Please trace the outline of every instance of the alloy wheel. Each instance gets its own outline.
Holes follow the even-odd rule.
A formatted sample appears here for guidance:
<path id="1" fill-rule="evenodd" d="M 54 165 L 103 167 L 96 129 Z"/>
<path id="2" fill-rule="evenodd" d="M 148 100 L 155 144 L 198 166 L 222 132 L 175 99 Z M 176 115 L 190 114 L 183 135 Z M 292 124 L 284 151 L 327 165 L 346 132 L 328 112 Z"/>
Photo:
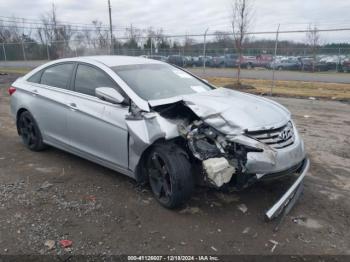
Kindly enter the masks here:
<path id="1" fill-rule="evenodd" d="M 35 145 L 37 142 L 38 136 L 37 138 L 37 133 L 35 128 L 35 124 L 32 119 L 28 116 L 26 115 L 22 115 L 19 122 L 19 126 L 21 135 L 24 143 L 29 147 L 35 146 Z"/>
<path id="2" fill-rule="evenodd" d="M 167 203 L 169 200 L 172 193 L 171 176 L 170 176 L 168 168 L 165 162 L 162 157 L 158 154 L 157 153 L 153 153 L 149 160 L 148 167 L 150 180 L 150 184 L 154 193 L 160 202 Z"/>

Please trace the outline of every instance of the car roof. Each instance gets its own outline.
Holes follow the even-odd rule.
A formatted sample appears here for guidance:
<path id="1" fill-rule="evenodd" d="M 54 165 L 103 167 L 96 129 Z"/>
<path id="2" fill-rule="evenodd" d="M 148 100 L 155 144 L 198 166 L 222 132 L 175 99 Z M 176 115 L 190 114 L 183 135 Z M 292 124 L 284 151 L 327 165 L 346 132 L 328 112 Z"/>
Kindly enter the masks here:
<path id="1" fill-rule="evenodd" d="M 56 62 L 65 61 L 95 62 L 99 62 L 109 67 L 128 65 L 141 64 L 164 64 L 164 62 L 147 58 L 130 56 L 105 55 L 103 56 L 86 56 L 56 60 Z"/>

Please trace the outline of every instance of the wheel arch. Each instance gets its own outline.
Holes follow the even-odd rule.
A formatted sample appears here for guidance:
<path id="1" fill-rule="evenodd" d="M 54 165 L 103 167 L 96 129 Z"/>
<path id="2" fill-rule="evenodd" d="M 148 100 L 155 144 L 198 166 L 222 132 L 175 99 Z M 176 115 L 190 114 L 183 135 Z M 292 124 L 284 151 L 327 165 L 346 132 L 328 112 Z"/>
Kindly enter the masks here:
<path id="1" fill-rule="evenodd" d="M 135 169 L 135 178 L 138 183 L 142 184 L 146 184 L 148 181 L 148 177 L 146 172 L 145 171 L 145 162 L 148 156 L 154 147 L 155 146 L 161 144 L 175 144 L 180 147 L 182 151 L 185 156 L 189 159 L 189 154 L 185 147 L 184 140 L 181 136 L 179 136 L 168 140 L 163 137 L 156 140 L 145 149 L 142 153 L 140 157 L 137 165 Z"/>
<path id="2" fill-rule="evenodd" d="M 22 113 L 26 112 L 30 112 L 29 111 L 27 108 L 21 107 L 18 111 L 17 109 L 16 116 L 16 126 L 18 135 L 21 135 L 19 127 L 19 119 Z"/>

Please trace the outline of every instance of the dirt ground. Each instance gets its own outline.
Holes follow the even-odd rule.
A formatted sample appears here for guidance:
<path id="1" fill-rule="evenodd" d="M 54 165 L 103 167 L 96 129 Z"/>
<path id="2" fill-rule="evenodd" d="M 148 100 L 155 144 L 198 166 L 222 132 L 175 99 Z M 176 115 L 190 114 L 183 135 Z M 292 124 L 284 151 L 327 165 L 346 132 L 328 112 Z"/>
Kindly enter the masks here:
<path id="1" fill-rule="evenodd" d="M 264 211 L 273 204 L 287 186 L 284 182 L 270 185 L 260 184 L 240 193 L 224 193 L 199 187 L 186 207 L 174 211 L 166 210 L 154 200 L 148 187 L 138 187 L 133 180 L 115 172 L 75 156 L 53 148 L 39 153 L 30 152 L 21 143 L 9 113 L 9 98 L 6 93 L 7 82 L 11 80 L 11 76 L 0 76 L 0 173 L 0 254 L 208 254 L 350 254 L 350 105 L 342 102 L 283 98 L 273 98 L 291 110 L 300 132 L 304 139 L 308 153 L 311 159 L 311 170 L 306 178 L 304 192 L 298 203 L 283 222 L 278 232 L 273 232 L 277 222 L 266 223 L 263 218 Z M 59 241 L 63 239 L 73 240 L 73 245 L 68 249 L 60 248 Z M 241 211 L 242 204 L 248 209 L 245 213 Z M 50 249 L 47 245 L 53 245 Z"/>

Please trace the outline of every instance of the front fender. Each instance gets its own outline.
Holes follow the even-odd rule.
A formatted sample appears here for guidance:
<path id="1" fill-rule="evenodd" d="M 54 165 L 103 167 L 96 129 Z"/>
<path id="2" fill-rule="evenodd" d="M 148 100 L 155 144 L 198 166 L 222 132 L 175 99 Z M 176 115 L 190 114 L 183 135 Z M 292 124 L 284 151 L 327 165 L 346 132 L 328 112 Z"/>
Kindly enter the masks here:
<path id="1" fill-rule="evenodd" d="M 167 119 L 154 112 L 146 113 L 141 116 L 136 118 L 130 117 L 126 118 L 126 124 L 128 129 L 129 135 L 129 169 L 135 172 L 138 164 L 139 163 L 144 152 L 148 148 L 157 141 L 161 139 L 168 140 L 175 138 L 180 136 L 178 129 L 178 125 L 184 121 L 182 120 Z"/>

